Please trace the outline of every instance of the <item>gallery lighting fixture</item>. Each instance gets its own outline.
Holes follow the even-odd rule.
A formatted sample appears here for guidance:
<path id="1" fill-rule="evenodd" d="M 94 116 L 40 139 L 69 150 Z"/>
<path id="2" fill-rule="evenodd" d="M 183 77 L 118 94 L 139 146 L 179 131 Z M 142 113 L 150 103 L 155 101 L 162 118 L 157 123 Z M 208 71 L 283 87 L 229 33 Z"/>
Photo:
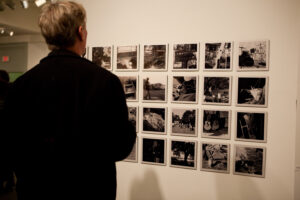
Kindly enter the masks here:
<path id="1" fill-rule="evenodd" d="M 0 27 L 0 35 L 5 36 L 9 35 L 7 36 L 13 36 L 14 35 L 14 31 L 11 29 L 6 28 L 4 27 Z"/>
<path id="2" fill-rule="evenodd" d="M 37 7 L 39 7 L 46 3 L 46 0 L 35 0 L 35 3 Z"/>
<path id="3" fill-rule="evenodd" d="M 14 31 L 11 30 L 9 33 L 9 36 L 13 36 L 14 35 Z"/>
<path id="4" fill-rule="evenodd" d="M 29 7 L 29 3 L 28 0 L 22 0 L 20 1 L 22 8 L 27 9 Z"/>

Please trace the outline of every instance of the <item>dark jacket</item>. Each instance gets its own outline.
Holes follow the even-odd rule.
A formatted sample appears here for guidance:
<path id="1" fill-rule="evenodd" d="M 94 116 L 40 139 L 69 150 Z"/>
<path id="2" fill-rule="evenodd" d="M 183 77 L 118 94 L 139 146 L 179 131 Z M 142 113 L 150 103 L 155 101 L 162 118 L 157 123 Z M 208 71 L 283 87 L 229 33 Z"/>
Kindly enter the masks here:
<path id="1" fill-rule="evenodd" d="M 6 123 L 8 128 L 5 134 L 0 134 L 5 144 L 10 146 L 11 151 L 6 153 L 8 162 L 15 171 L 17 178 L 17 189 L 19 200 L 28 199 L 32 200 L 59 199 L 115 199 L 116 193 L 116 173 L 115 162 L 126 158 L 130 152 L 134 144 L 136 136 L 135 130 L 128 120 L 128 112 L 124 92 L 119 79 L 110 72 L 97 66 L 91 62 L 71 52 L 64 50 L 56 50 L 52 52 L 37 65 L 15 81 L 9 94 L 5 110 L 8 117 Z"/>

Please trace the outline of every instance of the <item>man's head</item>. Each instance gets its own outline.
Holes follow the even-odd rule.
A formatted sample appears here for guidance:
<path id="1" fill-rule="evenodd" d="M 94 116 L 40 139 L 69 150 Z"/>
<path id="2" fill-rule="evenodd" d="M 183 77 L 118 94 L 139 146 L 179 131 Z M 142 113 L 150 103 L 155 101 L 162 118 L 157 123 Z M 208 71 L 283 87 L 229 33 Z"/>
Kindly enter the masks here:
<path id="1" fill-rule="evenodd" d="M 73 47 L 75 44 L 79 50 L 80 48 L 80 54 L 82 55 L 85 49 L 87 32 L 86 29 L 86 14 L 85 10 L 82 5 L 71 1 L 59 1 L 55 3 L 49 3 L 43 6 L 41 14 L 39 20 L 39 27 L 41 28 L 41 32 L 45 39 L 48 45 L 50 50 L 63 48 L 67 49 Z"/>

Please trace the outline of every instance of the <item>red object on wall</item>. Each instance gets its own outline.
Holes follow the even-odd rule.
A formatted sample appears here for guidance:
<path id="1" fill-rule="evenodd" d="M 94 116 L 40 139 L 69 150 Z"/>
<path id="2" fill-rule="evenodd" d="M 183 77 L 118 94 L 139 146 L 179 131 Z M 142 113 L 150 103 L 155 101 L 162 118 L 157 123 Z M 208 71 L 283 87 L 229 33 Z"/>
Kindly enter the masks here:
<path id="1" fill-rule="evenodd" d="M 2 62 L 8 62 L 9 60 L 9 56 L 2 56 Z"/>

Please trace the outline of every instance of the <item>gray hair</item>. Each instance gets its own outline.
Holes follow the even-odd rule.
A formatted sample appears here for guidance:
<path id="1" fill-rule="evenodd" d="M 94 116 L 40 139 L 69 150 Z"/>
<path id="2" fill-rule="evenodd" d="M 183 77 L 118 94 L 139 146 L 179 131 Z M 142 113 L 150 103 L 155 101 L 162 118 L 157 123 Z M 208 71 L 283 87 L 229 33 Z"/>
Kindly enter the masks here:
<path id="1" fill-rule="evenodd" d="M 41 30 L 41 32 L 47 43 L 50 50 L 61 48 L 69 47 L 74 46 L 78 32 L 78 28 L 82 25 L 85 29 L 86 21 L 86 14 L 85 10 L 82 5 L 71 1 L 59 1 L 55 3 L 49 3 L 43 6 L 41 14 L 39 18 L 39 22 L 38 24 Z"/>

